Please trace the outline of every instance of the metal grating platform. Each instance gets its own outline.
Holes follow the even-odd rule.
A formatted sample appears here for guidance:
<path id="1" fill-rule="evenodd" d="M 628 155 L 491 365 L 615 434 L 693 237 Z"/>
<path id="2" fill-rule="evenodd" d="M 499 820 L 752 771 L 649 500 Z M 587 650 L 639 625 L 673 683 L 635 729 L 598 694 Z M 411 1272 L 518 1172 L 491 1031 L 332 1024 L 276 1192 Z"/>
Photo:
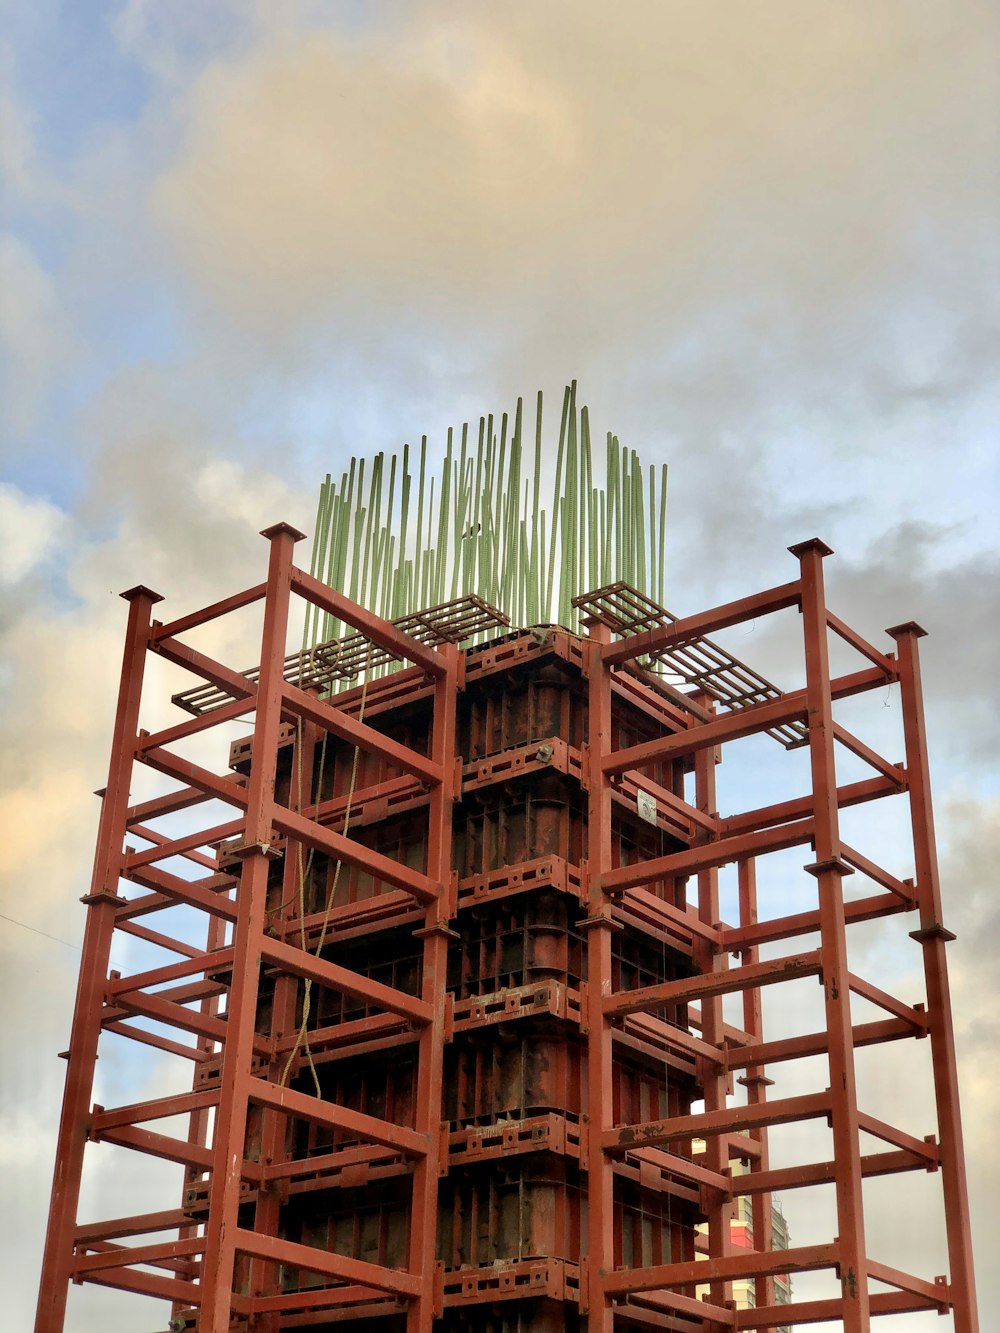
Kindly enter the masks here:
<path id="1" fill-rule="evenodd" d="M 284 679 L 304 690 L 326 691 L 335 681 L 355 679 L 360 673 L 383 667 L 402 659 L 376 644 L 358 631 L 340 639 L 330 640 L 290 655 L 284 661 Z M 447 642 L 460 644 L 480 633 L 509 626 L 509 618 L 475 594 L 466 596 L 400 617 L 391 622 L 393 626 L 428 647 Z M 207 683 L 172 696 L 172 702 L 193 715 L 200 716 L 230 702 L 236 696 L 218 685 Z M 255 683 L 259 676 L 259 666 L 242 672 L 248 682 Z"/>
<path id="2" fill-rule="evenodd" d="M 650 660 L 661 664 L 681 678 L 685 684 L 702 690 L 727 709 L 734 710 L 780 698 L 783 693 L 778 686 L 710 640 L 699 637 L 673 646 L 650 656 Z M 572 604 L 584 615 L 607 626 L 620 637 L 626 637 L 675 622 L 677 617 L 626 582 L 621 581 L 575 597 Z M 768 733 L 788 750 L 807 743 L 807 729 L 803 723 L 793 722 L 774 727 Z"/>

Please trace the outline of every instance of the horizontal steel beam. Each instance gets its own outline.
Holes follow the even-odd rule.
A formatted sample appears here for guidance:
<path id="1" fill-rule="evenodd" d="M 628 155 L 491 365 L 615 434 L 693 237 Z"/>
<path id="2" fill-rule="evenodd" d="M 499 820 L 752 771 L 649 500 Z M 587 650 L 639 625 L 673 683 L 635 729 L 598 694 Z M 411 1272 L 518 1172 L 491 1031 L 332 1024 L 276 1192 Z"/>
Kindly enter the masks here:
<path id="1" fill-rule="evenodd" d="M 424 874 L 413 870 L 373 849 L 314 822 L 280 805 L 273 804 L 271 808 L 271 823 L 278 831 L 336 859 L 356 865 L 369 872 L 375 878 L 405 890 L 419 901 L 429 903 L 437 900 L 438 886 Z"/>
<path id="2" fill-rule="evenodd" d="M 745 1044 L 741 1043 L 726 1044 L 726 1065 L 731 1070 L 774 1064 L 828 1053 L 829 1037 L 826 1031 Z M 855 1025 L 852 1030 L 852 1046 L 857 1048 L 889 1041 L 914 1038 L 921 1035 L 911 1024 L 900 1019 L 891 1019 Z"/>
<path id="3" fill-rule="evenodd" d="M 243 698 L 233 700 L 196 717 L 189 717 L 184 721 L 154 733 L 139 732 L 139 753 L 162 746 L 166 746 L 175 742 L 203 732 L 214 726 L 241 718 L 255 708 L 255 698 Z"/>
<path id="4" fill-rule="evenodd" d="M 695 1317 L 701 1321 L 713 1320 L 711 1326 L 714 1332 L 716 1326 L 736 1330 L 736 1312 L 733 1308 L 719 1306 L 707 1300 L 682 1295 L 664 1288 L 657 1288 L 655 1306 L 651 1301 L 647 1307 L 661 1313 L 668 1312 Z M 702 1330 L 706 1325 L 702 1321 L 697 1327 Z"/>
<path id="5" fill-rule="evenodd" d="M 332 1311 L 351 1305 L 349 1317 L 352 1322 L 362 1320 L 369 1316 L 386 1316 L 406 1309 L 406 1298 L 398 1294 L 393 1294 L 358 1284 L 345 1284 L 330 1288 L 302 1290 L 267 1296 L 246 1297 L 244 1313 L 256 1316 L 278 1313 L 304 1315 L 296 1324 L 306 1325 L 319 1323 L 314 1314 L 311 1318 L 304 1312 Z M 321 1321 L 324 1325 L 333 1319 L 343 1320 L 344 1316 L 329 1315 Z M 286 1329 L 295 1326 L 289 1322 L 285 1324 Z"/>
<path id="6" fill-rule="evenodd" d="M 129 876 L 130 881 L 152 890 L 151 894 L 134 897 L 116 909 L 116 923 L 176 905 L 189 906 L 229 921 L 236 921 L 237 903 L 226 895 L 236 886 L 232 875 L 218 874 L 204 877 L 198 880 L 188 881 L 159 867 L 141 866 L 134 869 Z"/>
<path id="7" fill-rule="evenodd" d="M 200 947 L 145 927 L 129 919 L 117 919 L 116 929 L 168 951 L 176 953 L 190 959 L 198 957 L 204 951 Z"/>
<path id="8" fill-rule="evenodd" d="M 663 878 L 688 875 L 750 856 L 756 856 L 812 842 L 816 822 L 810 818 L 751 834 L 725 838 L 695 846 L 689 849 L 650 860 L 616 868 L 601 875 L 601 885 L 605 893 L 614 894 Z"/>
<path id="9" fill-rule="evenodd" d="M 713 715 L 711 722 L 692 725 L 684 730 L 613 752 L 602 761 L 602 770 L 609 776 L 637 769 L 713 746 L 718 746 L 792 722 L 806 720 L 808 707 L 807 692 L 801 689 L 783 694 L 779 698 Z M 882 673 L 873 668 L 838 678 L 831 682 L 831 696 L 836 699 L 862 693 L 885 683 Z M 892 768 L 894 784 L 898 785 L 902 774 Z"/>
<path id="10" fill-rule="evenodd" d="M 203 1237 L 194 1237 L 142 1246 L 111 1246 L 96 1253 L 90 1253 L 74 1258 L 72 1266 L 74 1273 L 79 1276 L 85 1276 L 97 1270 L 132 1265 L 146 1265 L 155 1266 L 165 1260 L 191 1257 L 203 1253 L 206 1243 Z"/>
<path id="11" fill-rule="evenodd" d="M 915 888 L 913 884 L 899 879 L 848 845 L 841 843 L 840 857 L 853 869 L 869 878 L 894 895 L 909 909 L 915 907 Z"/>
<path id="12" fill-rule="evenodd" d="M 165 1053 L 190 1060 L 196 1063 L 201 1063 L 211 1058 L 210 1054 L 200 1046 L 175 1042 L 156 1033 L 152 1033 L 132 1026 L 126 1022 L 116 1020 L 104 1024 L 104 1031 L 124 1037 Z"/>
<path id="13" fill-rule="evenodd" d="M 733 1178 L 729 1184 L 733 1197 L 749 1196 L 836 1183 L 837 1165 L 833 1160 L 759 1172 L 753 1171 Z M 861 1155 L 861 1176 L 868 1178 L 917 1170 L 925 1171 L 929 1169 L 926 1158 L 904 1150 Z"/>
<path id="14" fill-rule="evenodd" d="M 922 1298 L 929 1302 L 938 1302 L 943 1309 L 951 1308 L 950 1289 L 947 1283 L 930 1282 L 905 1272 L 870 1259 L 867 1264 L 869 1278 L 898 1288 L 903 1291 Z"/>
<path id="15" fill-rule="evenodd" d="M 722 744 L 805 718 L 807 706 L 805 691 L 798 692 L 713 716 L 713 720 L 654 740 L 643 742 L 611 753 L 601 762 L 605 775 L 612 776 L 639 769 L 705 748 Z"/>
<path id="16" fill-rule="evenodd" d="M 171 752 L 162 747 L 155 747 L 137 754 L 139 761 L 156 770 L 187 785 L 199 788 L 209 796 L 246 811 L 248 798 L 246 787 L 239 781 L 224 777 Z"/>
<path id="17" fill-rule="evenodd" d="M 357 1147 L 340 1149 L 317 1156 L 295 1158 L 265 1165 L 261 1170 L 264 1184 L 280 1180 L 293 1180 L 300 1177 L 328 1172 L 337 1169 L 344 1169 L 360 1163 L 371 1164 L 405 1157 L 398 1149 L 384 1145 L 367 1144 Z"/>
<path id="18" fill-rule="evenodd" d="M 127 810 L 126 825 L 130 828 L 136 823 L 158 818 L 188 809 L 211 799 L 203 790 L 192 786 L 188 786 L 178 791 L 169 792 L 136 804 Z"/>
<path id="19" fill-rule="evenodd" d="M 201 952 L 178 963 L 170 964 L 143 972 L 110 979 L 107 994 L 114 997 L 183 979 L 190 976 L 209 975 L 232 969 L 235 956 L 233 945 L 223 949 Z"/>
<path id="20" fill-rule="evenodd" d="M 133 870 L 176 856 L 185 856 L 201 847 L 210 846 L 239 835 L 245 823 L 245 818 L 239 818 L 210 828 L 197 830 L 174 839 L 158 838 L 152 847 L 139 851 L 130 850 L 126 852 L 124 863 L 124 873 L 128 878 Z M 199 864 L 212 871 L 218 871 L 218 862 L 203 856 Z"/>
<path id="21" fill-rule="evenodd" d="M 229 693 L 235 698 L 256 701 L 258 687 L 243 674 L 224 665 L 173 638 L 164 637 L 151 645 L 151 650 L 166 659 L 191 671 L 206 681 Z"/>
<path id="22" fill-rule="evenodd" d="M 327 702 L 287 682 L 282 689 L 283 704 L 292 712 L 351 745 L 377 756 L 432 785 L 440 783 L 443 779 L 443 769 L 440 765 Z"/>
<path id="23" fill-rule="evenodd" d="M 755 595 L 720 605 L 705 612 L 682 618 L 655 629 L 643 632 L 604 646 L 601 651 L 606 666 L 617 666 L 637 657 L 659 652 L 737 624 L 799 604 L 801 596 L 800 582 L 796 580 Z"/>
<path id="24" fill-rule="evenodd" d="M 822 955 L 820 949 L 800 954 L 656 984 L 614 994 L 604 1001 L 604 1011 L 609 1018 L 667 1005 L 726 994 L 820 974 L 822 966 Z"/>
<path id="25" fill-rule="evenodd" d="M 425 1025 L 433 1021 L 433 1007 L 421 999 L 407 994 L 303 950 L 266 937 L 261 944 L 262 959 L 283 971 L 304 978 L 310 979 L 316 984 L 362 1000 L 390 1013 L 398 1015 L 420 1025 Z"/>
<path id="26" fill-rule="evenodd" d="M 619 1126 L 603 1133 L 602 1142 L 605 1151 L 617 1153 L 644 1146 L 655 1147 L 678 1139 L 695 1137 L 701 1138 L 767 1126 L 823 1117 L 829 1114 L 831 1103 L 830 1092 L 825 1092 L 781 1099 L 752 1105 L 738 1106 L 666 1119 Z"/>
<path id="27" fill-rule="evenodd" d="M 209 1149 L 197 1144 L 152 1131 L 128 1126 L 121 1126 L 94 1134 L 96 1140 L 127 1148 L 156 1158 L 201 1171 L 211 1170 L 212 1154 Z"/>
<path id="28" fill-rule="evenodd" d="M 136 823 L 129 826 L 128 832 L 130 836 L 136 837 L 155 846 L 164 846 L 172 841 L 169 837 L 152 829 L 147 825 Z M 207 855 L 195 850 L 187 850 L 179 854 L 193 863 L 211 871 L 218 871 L 218 863 L 216 855 Z"/>
<path id="29" fill-rule="evenodd" d="M 355 1135 L 361 1139 L 377 1143 L 419 1156 L 425 1155 L 430 1148 L 427 1136 L 405 1127 L 258 1078 L 250 1078 L 247 1083 L 248 1093 L 251 1100 L 281 1112 L 289 1116 Z"/>
<path id="30" fill-rule="evenodd" d="M 173 621 L 165 623 L 153 622 L 151 639 L 155 643 L 170 638 L 261 600 L 266 595 L 267 587 L 266 582 L 262 582 Z"/>
<path id="31" fill-rule="evenodd" d="M 858 1112 L 858 1124 L 861 1131 L 921 1158 L 924 1162 L 927 1169 L 936 1170 L 939 1162 L 937 1143 L 933 1137 L 923 1140 L 911 1135 L 900 1129 L 863 1112 Z"/>
<path id="32" fill-rule="evenodd" d="M 818 1323 L 840 1321 L 844 1314 L 843 1298 L 828 1299 L 770 1306 L 737 1312 L 737 1329 L 754 1331 L 779 1328 L 792 1324 Z M 941 1311 L 940 1302 L 929 1303 L 922 1298 L 901 1292 L 871 1292 L 868 1297 L 871 1315 L 883 1315 L 929 1311 Z"/>
<path id="33" fill-rule="evenodd" d="M 727 951 L 736 952 L 744 948 L 819 932 L 821 927 L 818 908 L 811 911 L 794 914 L 739 927 L 723 925 L 721 929 L 721 945 Z M 891 893 L 882 893 L 861 899 L 847 899 L 844 903 L 844 914 L 847 923 L 871 920 L 909 910 L 908 906 Z"/>
<path id="34" fill-rule="evenodd" d="M 710 1256 L 694 1261 L 659 1265 L 647 1268 L 618 1270 L 605 1276 L 600 1283 L 606 1296 L 708 1283 L 714 1281 L 727 1281 L 750 1277 L 776 1275 L 835 1267 L 839 1261 L 839 1245 L 825 1244 L 764 1253 L 752 1251 L 718 1257 Z"/>
<path id="35" fill-rule="evenodd" d="M 864 999 L 900 1019 L 912 1027 L 916 1035 L 925 1036 L 929 1027 L 929 1016 L 923 1008 L 918 1009 L 903 1002 L 855 974 L 849 973 L 850 990 Z"/>
<path id="36" fill-rule="evenodd" d="M 829 629 L 863 656 L 867 658 L 879 668 L 890 683 L 898 680 L 898 666 L 893 655 L 884 653 L 876 648 L 855 630 L 827 608 L 826 621 Z"/>
<path id="37" fill-rule="evenodd" d="M 187 1008 L 180 1004 L 141 992 L 132 992 L 126 997 L 119 997 L 115 1004 L 107 1009 L 102 1024 L 135 1014 L 213 1041 L 224 1043 L 227 1035 L 226 1022 L 220 1018 Z"/>
<path id="38" fill-rule="evenodd" d="M 814 814 L 814 799 L 811 794 L 734 815 L 720 817 L 719 830 L 722 836 L 751 832 Z M 836 793 L 838 808 L 847 808 L 891 795 L 898 795 L 900 790 L 898 784 L 883 777 L 877 777 L 843 785 L 837 788 Z"/>
<path id="39" fill-rule="evenodd" d="M 88 1243 L 126 1236 L 151 1234 L 163 1230 L 172 1230 L 191 1224 L 191 1217 L 182 1209 L 176 1208 L 153 1213 L 141 1214 L 77 1226 L 74 1232 L 74 1242 L 84 1247 Z"/>
<path id="40" fill-rule="evenodd" d="M 904 790 L 907 782 L 905 768 L 902 763 L 892 763 L 879 754 L 840 724 L 833 723 L 833 733 L 835 740 L 856 756 L 861 759 L 889 780 L 897 785 L 900 790 Z"/>
<path id="41" fill-rule="evenodd" d="M 356 1283 L 365 1287 L 411 1297 L 419 1296 L 421 1288 L 420 1279 L 406 1271 L 391 1269 L 317 1248 L 238 1228 L 234 1235 L 236 1251 L 274 1263 L 318 1273 L 347 1282 Z"/>
<path id="42" fill-rule="evenodd" d="M 89 1273 L 84 1277 L 89 1283 L 163 1300 L 173 1301 L 186 1305 L 199 1306 L 202 1295 L 202 1287 L 198 1284 L 175 1277 L 150 1273 L 130 1268 L 117 1268 Z"/>
<path id="43" fill-rule="evenodd" d="M 215 1106 L 219 1099 L 219 1089 L 215 1087 L 206 1090 L 183 1093 L 110 1108 L 95 1106 L 92 1115 L 92 1133 L 100 1136 L 105 1130 L 122 1125 L 133 1125 L 146 1121 L 161 1119 Z"/>
<path id="44" fill-rule="evenodd" d="M 391 654 L 415 664 L 434 677 L 446 675 L 447 667 L 441 655 L 388 621 L 367 610 L 299 568 L 293 568 L 291 582 L 292 590 L 309 602 L 354 628 L 366 638 Z"/>

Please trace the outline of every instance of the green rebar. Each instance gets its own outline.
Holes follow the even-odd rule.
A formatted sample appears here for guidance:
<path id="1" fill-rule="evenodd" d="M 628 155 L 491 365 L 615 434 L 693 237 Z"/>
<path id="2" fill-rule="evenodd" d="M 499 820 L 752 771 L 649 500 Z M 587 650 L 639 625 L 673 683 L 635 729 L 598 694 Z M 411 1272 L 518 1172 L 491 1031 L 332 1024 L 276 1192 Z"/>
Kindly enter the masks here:
<path id="1" fill-rule="evenodd" d="M 513 415 L 480 417 L 476 448 L 471 449 L 468 423 L 463 424 L 460 446 L 450 428 L 440 469 L 428 476 L 428 437 L 421 436 L 417 477 L 410 472 L 410 446 L 404 443 L 401 455 L 378 453 L 370 464 L 354 458 L 336 486 L 328 473 L 319 490 L 311 572 L 389 619 L 474 592 L 520 623 L 558 622 L 575 629 L 578 617 L 572 602 L 577 594 L 621 579 L 661 603 L 665 586 L 667 465 L 644 467 L 636 453 L 607 431 L 603 476 L 596 476 L 589 409 L 578 404 L 575 380 L 564 390 L 553 479 L 542 492 L 544 395 L 537 393 L 532 477 L 526 475 L 523 400 L 518 397 Z M 304 636 L 312 642 L 335 637 L 341 627 L 335 617 L 312 609 L 306 613 Z M 415 524 L 412 514 L 416 479 Z"/>

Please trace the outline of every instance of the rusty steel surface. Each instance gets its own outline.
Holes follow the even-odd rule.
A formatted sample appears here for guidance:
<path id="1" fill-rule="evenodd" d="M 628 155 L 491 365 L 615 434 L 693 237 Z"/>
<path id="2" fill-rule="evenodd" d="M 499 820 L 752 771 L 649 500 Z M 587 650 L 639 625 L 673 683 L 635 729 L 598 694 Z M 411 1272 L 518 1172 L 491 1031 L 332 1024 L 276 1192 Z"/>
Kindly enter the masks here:
<path id="1" fill-rule="evenodd" d="M 554 626 L 512 632 L 464 651 L 451 641 L 480 609 L 448 607 L 411 625 L 380 620 L 294 567 L 295 530 L 274 526 L 266 582 L 164 626 L 150 621 L 156 593 L 132 589 L 109 777 L 102 803 L 35 1333 L 64 1333 L 69 1285 L 94 1283 L 170 1303 L 172 1330 L 230 1333 L 360 1328 L 375 1333 L 619 1333 L 781 1329 L 826 1321 L 863 1333 L 875 1316 L 917 1310 L 950 1315 L 955 1333 L 978 1333 L 948 982 L 914 625 L 896 626 L 892 653 L 871 645 L 825 607 L 822 542 L 798 545 L 796 581 L 680 621 L 641 605 L 623 585 L 588 595 L 585 636 Z M 806 687 L 721 699 L 706 677 L 688 694 L 635 663 L 788 606 L 801 610 Z M 862 1181 L 913 1170 L 939 1174 L 951 1274 L 945 1279 L 902 1272 L 871 1259 Z M 808 743 L 808 792 L 722 816 L 716 792 L 717 750 L 775 728 L 793 728 Z M 854 1053 L 886 1041 L 931 1057 L 938 1133 L 919 1139 L 860 1105 Z M 388 654 L 411 665 L 332 696 L 285 655 L 291 600 L 300 596 L 351 627 L 358 662 Z M 178 1185 L 150 1212 L 81 1221 L 77 1213 L 88 1142 L 173 1163 Z M 850 969 L 849 943 L 855 923 L 897 917 L 903 941 L 915 912 L 928 1004 L 912 1007 Z M 839 836 L 843 809 L 900 794 L 908 800 L 917 877 L 905 881 Z M 903 703 L 906 764 L 892 764 L 833 720 L 835 699 L 898 685 Z M 264 603 L 260 669 L 241 673 L 188 647 L 185 632 L 254 602 Z M 774 1248 L 772 1193 L 826 1188 L 835 1196 L 836 1235 L 818 1244 Z M 128 1040 L 164 1078 L 161 1092 L 108 1107 L 92 1102 L 98 1047 Z M 196 716 L 152 735 L 138 729 L 146 652 L 186 667 L 203 685 L 174 698 Z M 822 1028 L 798 1037 L 769 1033 L 762 999 L 806 977 L 823 986 Z M 767 855 L 797 848 L 803 870 L 801 911 L 777 916 L 767 909 Z M 773 1147 L 786 1125 L 829 1123 L 833 1158 L 773 1167 Z M 824 1056 L 830 1074 L 812 1091 L 770 1095 L 788 1062 Z M 862 655 L 863 669 L 831 678 L 830 633 Z M 795 1274 L 831 1273 L 837 1294 L 795 1300 Z M 129 803 L 135 764 L 163 775 L 162 794 Z M 837 785 L 837 747 L 869 766 L 872 777 Z M 736 865 L 735 920 L 722 919 L 720 867 Z M 115 937 L 124 936 L 141 962 L 124 976 L 109 965 Z M 179 753 L 192 738 L 219 749 L 218 771 Z M 852 1018 L 851 995 L 882 1011 L 875 1021 Z M 871 881 L 867 895 L 844 898 L 849 873 Z M 749 1219 L 750 1247 L 735 1241 L 737 1215 Z M 252 721 L 252 736 L 231 740 L 233 719 Z M 756 1309 L 737 1308 L 736 1287 L 750 1288 Z M 189 1067 L 188 1090 L 176 1093 L 178 1064 Z"/>
<path id="2" fill-rule="evenodd" d="M 400 650 L 377 645 L 361 630 L 339 639 L 329 639 L 284 657 L 284 680 L 302 690 L 326 691 L 336 682 L 354 679 L 361 673 L 401 662 L 404 655 Z M 396 618 L 391 625 L 425 646 L 462 642 L 509 625 L 509 619 L 479 597 L 467 595 L 443 604 Z M 207 682 L 175 694 L 172 703 L 196 716 L 218 710 L 250 696 L 242 682 L 224 679 Z M 259 599 L 258 588 L 220 605 L 229 611 Z M 258 682 L 260 667 L 254 667 L 239 673 L 251 686 Z"/>

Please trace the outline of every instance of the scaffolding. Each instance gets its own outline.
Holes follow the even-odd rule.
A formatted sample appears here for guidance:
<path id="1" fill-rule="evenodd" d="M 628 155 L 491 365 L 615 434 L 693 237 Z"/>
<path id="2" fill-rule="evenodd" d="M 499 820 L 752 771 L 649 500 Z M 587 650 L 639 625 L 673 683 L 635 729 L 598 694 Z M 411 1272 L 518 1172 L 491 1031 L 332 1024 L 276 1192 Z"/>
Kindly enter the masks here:
<path id="1" fill-rule="evenodd" d="M 453 613 L 402 626 L 377 616 L 294 565 L 295 529 L 271 527 L 267 581 L 168 624 L 151 620 L 156 593 L 132 589 L 120 693 L 88 909 L 35 1333 L 63 1333 L 69 1284 L 94 1283 L 170 1302 L 170 1329 L 222 1333 L 358 1327 L 372 1333 L 515 1333 L 760 1330 L 827 1321 L 864 1333 L 874 1315 L 922 1310 L 952 1315 L 954 1333 L 978 1333 L 957 1081 L 921 699 L 916 624 L 894 627 L 892 652 L 870 644 L 825 606 L 822 541 L 793 546 L 798 576 L 784 585 L 680 619 L 622 583 L 577 598 L 583 634 L 554 625 L 512 630 L 480 604 L 494 637 L 463 649 Z M 951 1268 L 947 1279 L 900 1272 L 870 1257 L 861 1186 L 868 1176 L 938 1172 Z M 918 1063 L 929 1048 L 937 1115 L 936 1135 L 920 1139 L 866 1112 L 858 1101 L 855 1050 L 880 1042 L 904 1042 Z M 177 1165 L 184 1187 L 155 1211 L 80 1222 L 77 1207 L 88 1144 L 106 1143 Z M 809 752 L 810 789 L 783 802 L 720 815 L 715 792 L 717 753 L 764 732 Z M 907 1004 L 851 971 L 847 943 L 856 923 L 916 915 L 927 1004 Z M 707 636 L 790 609 L 801 612 L 806 686 L 785 693 L 721 650 Z M 99 1044 L 135 1041 L 166 1065 L 192 1065 L 191 1088 L 109 1108 L 92 1102 Z M 841 839 L 840 810 L 893 796 L 908 801 L 916 878 L 904 881 Z M 401 669 L 329 694 L 338 655 L 285 656 L 293 597 L 349 628 L 358 662 L 400 661 Z M 836 700 L 896 686 L 905 726 L 905 763 L 891 763 L 833 719 Z M 838 1233 L 820 1244 L 771 1248 L 771 1194 L 833 1187 Z M 188 645 L 188 632 L 257 603 L 264 607 L 259 669 L 247 674 Z M 190 671 L 200 685 L 177 699 L 189 716 L 152 734 L 139 728 L 144 666 L 150 653 Z M 824 1026 L 807 1036 L 773 1038 L 765 1031 L 761 992 L 809 978 L 822 986 Z M 758 906 L 757 865 L 770 854 L 799 848 L 807 859 L 797 911 L 777 916 Z M 772 1169 L 768 1136 L 810 1119 L 832 1127 L 833 1159 Z M 770 1071 L 813 1056 L 827 1057 L 829 1085 L 792 1097 L 769 1097 Z M 233 744 L 216 772 L 179 753 L 195 737 L 202 748 L 234 719 L 252 719 L 252 737 Z M 826 1269 L 835 1275 L 837 1295 L 776 1304 L 774 1278 Z M 121 933 L 176 960 L 123 975 L 110 968 L 112 941 Z M 129 793 L 136 764 L 168 777 L 171 791 L 134 804 Z M 738 916 L 721 920 L 719 869 L 738 869 Z M 733 1208 L 749 1197 L 754 1249 L 732 1247 Z M 835 748 L 864 760 L 871 776 L 838 786 Z M 861 656 L 850 675 L 831 676 L 831 633 Z M 757 1309 L 734 1309 L 732 1283 L 752 1281 Z M 852 995 L 882 1011 L 875 1022 L 852 1017 Z M 742 997 L 742 1023 L 727 1022 L 726 997 Z M 844 894 L 850 874 L 869 881 L 865 896 Z M 685 678 L 681 685 L 647 668 L 658 661 Z"/>

